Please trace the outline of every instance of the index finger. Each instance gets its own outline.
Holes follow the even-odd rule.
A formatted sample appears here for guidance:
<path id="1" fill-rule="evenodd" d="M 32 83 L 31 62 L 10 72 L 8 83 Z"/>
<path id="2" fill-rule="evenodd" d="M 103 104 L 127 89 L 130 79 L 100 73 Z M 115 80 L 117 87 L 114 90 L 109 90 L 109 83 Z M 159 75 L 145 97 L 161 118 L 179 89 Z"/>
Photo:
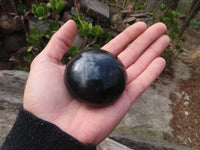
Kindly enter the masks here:
<path id="1" fill-rule="evenodd" d="M 110 52 L 115 55 L 117 55 L 126 48 L 126 46 L 134 40 L 147 29 L 147 27 L 145 23 L 143 22 L 137 22 L 126 29 L 112 40 L 104 46 L 101 48 L 104 50 L 106 50 Z"/>

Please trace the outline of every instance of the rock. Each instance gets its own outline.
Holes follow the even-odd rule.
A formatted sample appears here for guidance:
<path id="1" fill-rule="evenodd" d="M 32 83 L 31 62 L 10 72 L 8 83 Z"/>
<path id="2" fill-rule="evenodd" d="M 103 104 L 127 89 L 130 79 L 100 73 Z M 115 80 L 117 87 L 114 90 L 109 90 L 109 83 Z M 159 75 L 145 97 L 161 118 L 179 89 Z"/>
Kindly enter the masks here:
<path id="1" fill-rule="evenodd" d="M 62 20 L 65 22 L 69 20 L 70 19 L 72 19 L 72 16 L 70 12 L 68 11 L 64 12 L 64 14 Z"/>
<path id="2" fill-rule="evenodd" d="M 111 26 L 112 25 L 117 24 L 118 23 L 123 21 L 121 20 L 123 20 L 121 15 L 118 13 L 117 13 L 113 15 L 112 16 L 110 19 Z"/>
<path id="3" fill-rule="evenodd" d="M 77 34 L 74 41 L 72 45 L 75 46 L 76 46 L 80 49 L 84 49 L 84 48 L 87 44 L 87 40 L 84 40 Z"/>
<path id="4" fill-rule="evenodd" d="M 75 7 L 72 7 L 70 11 L 70 12 L 74 17 L 76 15 L 76 11 Z"/>
<path id="5" fill-rule="evenodd" d="M 198 150 L 196 149 L 174 144 L 165 142 L 163 141 L 159 141 L 151 140 L 144 138 L 139 137 L 126 134 L 123 133 L 118 131 L 114 130 L 109 137 L 110 138 L 113 140 L 118 142 L 129 148 L 137 150 Z"/>
<path id="6" fill-rule="evenodd" d="M 117 126 L 116 130 L 117 130 L 130 134 L 135 136 L 147 138 L 153 140 L 161 141 L 164 140 L 164 137 L 162 132 L 158 130 L 153 129 L 151 126 L 145 125 L 138 125 L 133 127 L 129 126 L 119 126 L 121 125 Z"/>
<path id="7" fill-rule="evenodd" d="M 110 10 L 108 5 L 104 3 L 100 2 L 97 0 L 81 0 L 80 4 L 80 8 L 82 12 L 83 12 L 90 16 L 95 17 L 101 21 L 103 22 L 107 22 L 109 20 L 110 16 Z"/>
<path id="8" fill-rule="evenodd" d="M 1 70 L 0 73 L 0 100 L 3 100 L 11 103 L 22 104 L 23 94 L 26 81 L 28 77 L 28 73 L 26 72 L 21 71 L 17 71 L 11 70 L 13 71 L 5 70 Z"/>
<path id="9" fill-rule="evenodd" d="M 1 62 L 0 60 L 0 70 L 5 70 L 9 68 L 9 62 Z"/>
<path id="10" fill-rule="evenodd" d="M 15 52 L 19 49 L 27 46 L 26 38 L 23 32 L 19 32 L 9 35 L 5 36 L 2 42 L 3 47 L 10 53 L 14 53 Z"/>
<path id="11" fill-rule="evenodd" d="M 188 107 L 189 103 L 190 102 L 185 101 L 187 102 L 182 103 L 184 104 L 184 106 Z"/>
<path id="12" fill-rule="evenodd" d="M 3 46 L 0 46 L 0 60 L 3 61 L 8 61 L 10 57 L 9 53 L 7 52 Z"/>
<path id="13" fill-rule="evenodd" d="M 0 70 L 0 144 L 1 146 L 5 138 L 9 132 L 12 127 L 17 115 L 19 107 L 23 106 L 22 105 L 24 88 L 28 75 L 28 73 L 26 72 L 18 71 Z"/>
<path id="14" fill-rule="evenodd" d="M 188 116 L 189 114 L 189 112 L 185 111 L 184 111 L 185 116 Z"/>
<path id="15" fill-rule="evenodd" d="M 178 135 L 177 138 L 179 141 L 184 141 L 184 137 Z"/>
<path id="16" fill-rule="evenodd" d="M 119 125 L 122 126 L 136 127 L 139 126 L 146 126 L 153 131 L 153 130 L 159 132 L 167 132 L 168 134 L 172 133 L 172 129 L 169 124 L 173 116 L 171 112 L 170 104 L 171 102 L 169 98 L 169 93 L 177 87 L 175 81 L 171 82 L 169 78 L 169 82 L 167 79 L 167 85 L 162 83 L 155 83 L 150 86 L 149 89 L 144 92 L 134 103 L 131 108 L 122 120 Z M 164 79 L 160 79 L 161 81 Z"/>
<path id="17" fill-rule="evenodd" d="M 97 146 L 97 150 L 134 150 L 129 148 L 128 147 L 121 144 L 109 138 L 106 138 L 104 141 Z"/>
<path id="18" fill-rule="evenodd" d="M 39 29 L 42 33 L 46 33 L 45 32 L 47 29 L 47 27 L 42 20 L 39 20 L 33 17 L 34 18 L 30 18 L 29 21 L 29 29 L 31 32 L 31 29 L 35 28 Z"/>
<path id="19" fill-rule="evenodd" d="M 16 119 L 18 113 L 18 109 L 23 105 L 21 104 L 12 103 L 2 99 L 0 99 L 0 145 L 2 145 L 5 139 L 5 138 L 10 131 Z"/>
<path id="20" fill-rule="evenodd" d="M 0 32 L 4 33 L 5 34 L 9 34 L 14 33 L 14 32 L 23 30 L 23 26 L 20 20 L 21 19 L 13 19 L 13 17 L 11 16 L 5 15 L 7 14 L 2 14 L 0 17 Z"/>
<path id="21" fill-rule="evenodd" d="M 130 23 L 128 24 L 133 23 L 134 23 L 136 19 L 134 16 L 130 16 L 132 17 L 125 18 L 123 22 L 126 23 Z"/>
<path id="22" fill-rule="evenodd" d="M 0 145 L 2 144 L 6 136 L 9 132 L 16 118 L 18 111 L 19 107 L 23 106 L 22 105 L 23 94 L 26 81 L 28 77 L 28 72 L 10 70 L 12 71 L 6 70 L 2 70 L 4 71 L 0 71 Z M 114 130 L 107 139 L 97 146 L 97 150 L 152 150 L 197 150 L 195 149 L 194 149 L 169 143 L 159 141 L 151 140 L 127 134 L 128 133 L 121 132 L 117 130 Z M 145 106 L 144 108 L 142 104 L 142 110 L 145 110 Z M 148 118 L 143 118 L 144 122 Z M 156 104 L 160 107 L 160 103 Z M 155 88 L 154 91 L 156 90 Z M 167 91 L 162 91 L 165 92 Z M 158 102 L 157 100 L 156 103 Z M 134 110 L 129 110 L 132 111 Z M 151 115 L 153 114 L 148 114 Z"/>

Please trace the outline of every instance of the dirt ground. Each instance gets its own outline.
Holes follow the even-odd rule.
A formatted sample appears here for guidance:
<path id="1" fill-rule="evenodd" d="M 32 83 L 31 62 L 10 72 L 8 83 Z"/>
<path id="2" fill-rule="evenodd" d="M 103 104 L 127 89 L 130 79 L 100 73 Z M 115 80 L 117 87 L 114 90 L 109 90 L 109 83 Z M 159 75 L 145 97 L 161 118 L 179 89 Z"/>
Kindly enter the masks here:
<path id="1" fill-rule="evenodd" d="M 191 76 L 189 79 L 180 81 L 178 84 L 178 89 L 170 94 L 170 98 L 172 102 L 171 106 L 173 117 L 170 123 L 171 128 L 172 127 L 173 131 L 172 135 L 165 133 L 165 140 L 166 140 L 173 143 L 180 144 L 190 147 L 200 148 L 200 64 L 200 45 L 199 41 L 200 37 L 200 33 L 190 28 L 188 28 L 185 32 L 183 36 L 186 37 L 186 42 L 182 44 L 185 51 L 185 52 L 178 57 L 177 59 L 181 59 L 187 65 L 191 68 L 191 73 L 190 71 Z M 173 77 L 173 71 L 170 67 L 170 62 L 166 69 L 168 71 L 163 73 L 167 73 L 169 77 Z M 175 58 L 170 58 L 173 59 Z"/>

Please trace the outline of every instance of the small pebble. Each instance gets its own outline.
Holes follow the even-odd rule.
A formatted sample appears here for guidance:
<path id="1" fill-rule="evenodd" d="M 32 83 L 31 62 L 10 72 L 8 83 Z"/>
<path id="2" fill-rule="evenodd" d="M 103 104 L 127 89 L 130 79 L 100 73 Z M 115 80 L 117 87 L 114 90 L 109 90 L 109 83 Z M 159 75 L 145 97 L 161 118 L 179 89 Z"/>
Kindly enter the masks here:
<path id="1" fill-rule="evenodd" d="M 187 117 L 189 114 L 186 110 L 184 113 Z"/>
<path id="2" fill-rule="evenodd" d="M 182 104 L 185 104 L 183 105 L 187 107 L 189 105 L 189 101 L 188 103 L 187 101 Z"/>

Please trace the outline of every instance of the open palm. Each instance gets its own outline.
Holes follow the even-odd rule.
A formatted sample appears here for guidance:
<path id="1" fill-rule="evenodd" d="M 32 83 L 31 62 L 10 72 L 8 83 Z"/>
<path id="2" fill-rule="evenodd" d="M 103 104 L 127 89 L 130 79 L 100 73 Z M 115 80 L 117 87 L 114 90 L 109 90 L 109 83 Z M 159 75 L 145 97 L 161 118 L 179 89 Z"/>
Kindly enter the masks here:
<path id="1" fill-rule="evenodd" d="M 24 96 L 24 109 L 32 113 L 38 117 L 56 125 L 61 129 L 74 137 L 80 141 L 87 144 L 95 145 L 104 140 L 120 121 L 129 109 L 138 96 L 140 96 L 158 76 L 162 71 L 165 66 L 165 60 L 159 57 L 163 50 L 168 46 L 169 42 L 168 36 L 164 35 L 166 28 L 164 24 L 158 23 L 152 26 L 147 29 L 146 25 L 141 22 L 132 25 L 103 47 L 101 48 L 118 56 L 126 68 L 127 76 L 127 85 L 125 90 L 118 100 L 111 105 L 100 108 L 91 107 L 74 99 L 67 90 L 64 84 L 64 73 L 65 67 L 60 62 L 63 56 L 72 44 L 76 34 L 76 25 L 73 21 L 69 21 L 63 25 L 59 31 L 55 33 L 46 47 L 34 60 L 31 65 L 31 71 L 26 86 Z"/>

